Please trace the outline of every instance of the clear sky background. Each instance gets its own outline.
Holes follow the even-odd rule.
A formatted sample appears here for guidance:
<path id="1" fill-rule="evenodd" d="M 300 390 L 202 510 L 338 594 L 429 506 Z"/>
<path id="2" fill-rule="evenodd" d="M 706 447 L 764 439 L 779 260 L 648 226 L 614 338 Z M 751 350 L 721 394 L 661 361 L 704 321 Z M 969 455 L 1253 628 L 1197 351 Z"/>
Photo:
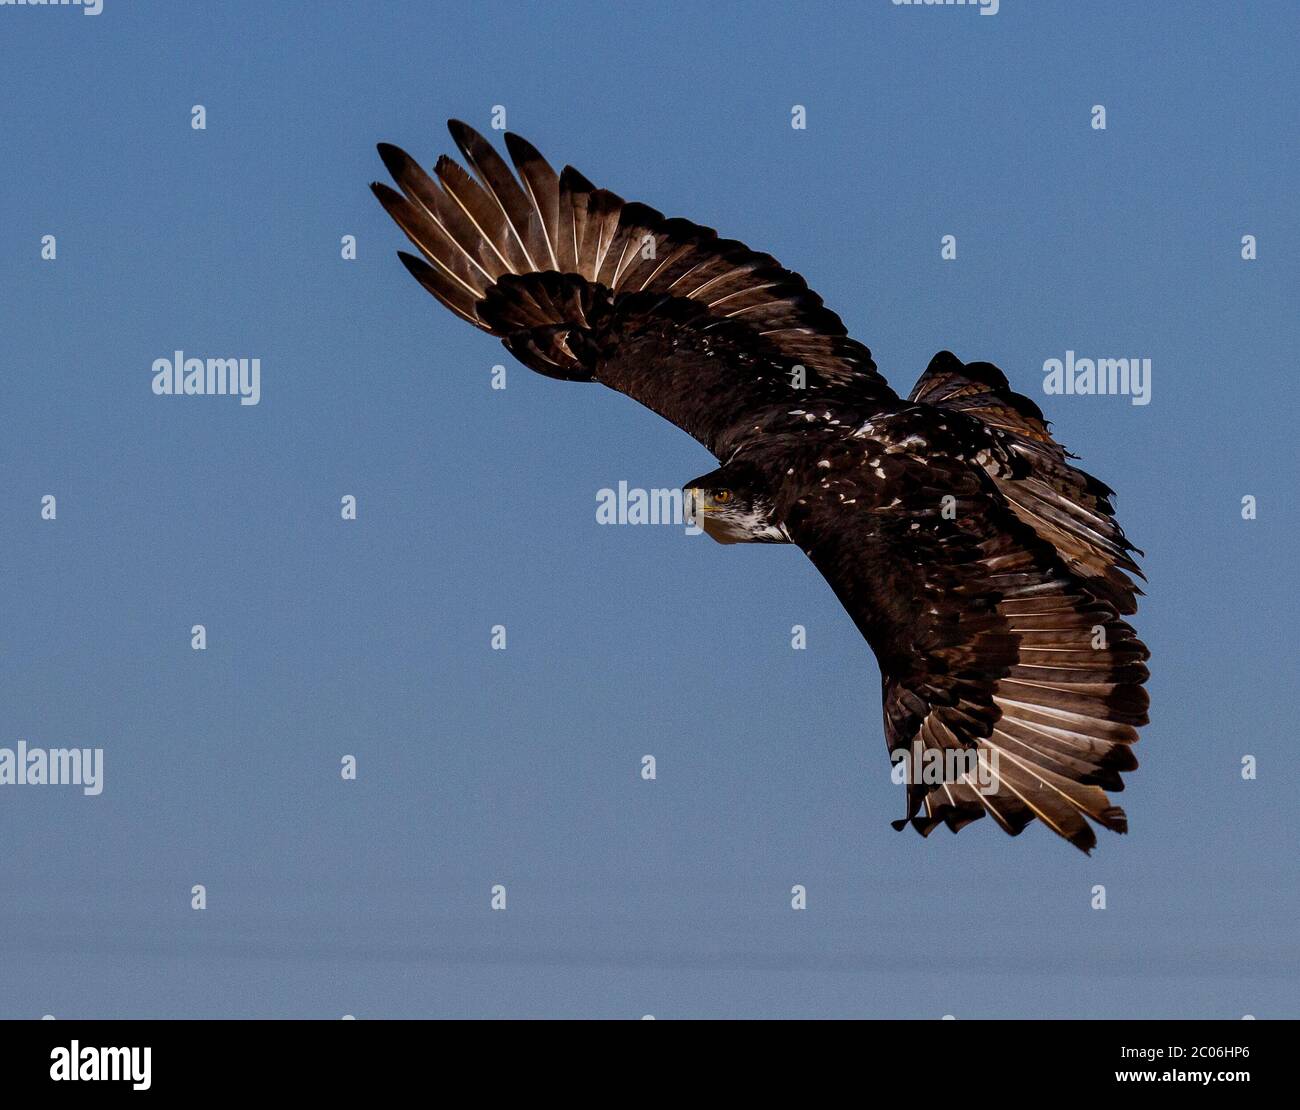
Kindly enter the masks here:
<path id="1" fill-rule="evenodd" d="M 103 747 L 105 788 L 0 787 L 0 1017 L 471 1016 L 1296 1017 L 1299 986 L 1295 694 L 1297 276 L 1295 3 L 1002 3 L 1000 13 L 854 4 L 276 4 L 105 1 L 104 11 L 0 7 L 0 292 L 0 746 Z M 365 188 L 384 174 L 373 143 L 395 141 L 426 163 L 449 150 L 447 116 L 489 129 L 494 104 L 549 157 L 632 199 L 720 228 L 803 272 L 904 393 L 938 349 L 994 362 L 1054 420 L 1057 436 L 1110 485 L 1151 581 L 1135 625 L 1152 650 L 1152 717 L 1123 797 L 1132 829 L 1086 858 L 1036 824 L 1014 841 L 987 821 L 925 840 L 889 829 L 904 800 L 888 778 L 875 659 L 812 566 L 795 547 L 722 547 L 670 527 L 598 527 L 595 492 L 605 486 L 674 487 L 715 465 L 686 434 L 604 388 L 551 382 L 511 363 L 505 392 L 488 388 L 501 346 L 444 312 L 396 262 L 403 238 Z M 150 365 L 174 352 L 261 359 L 261 404 L 153 395 Z M 1042 364 L 1065 354 L 1152 358 L 1153 398 L 1042 396 Z M 808 650 L 790 650 L 791 625 L 807 626 Z M 495 623 L 508 626 L 508 650 L 489 650 Z M 494 883 L 508 887 L 508 910 L 489 909 Z M 342 495 L 358 497 L 358 520 L 340 520 Z M 958 260 L 940 260 L 942 235 L 957 236 Z M 58 496 L 57 521 L 39 518 L 44 494 Z M 208 650 L 190 650 L 194 623 L 207 626 Z M 657 757 L 657 781 L 639 778 L 642 755 Z M 340 258 L 341 236 L 357 236 L 357 261 Z M 358 781 L 341 780 L 343 755 L 357 756 Z M 189 908 L 194 883 L 207 886 L 207 910 Z"/>

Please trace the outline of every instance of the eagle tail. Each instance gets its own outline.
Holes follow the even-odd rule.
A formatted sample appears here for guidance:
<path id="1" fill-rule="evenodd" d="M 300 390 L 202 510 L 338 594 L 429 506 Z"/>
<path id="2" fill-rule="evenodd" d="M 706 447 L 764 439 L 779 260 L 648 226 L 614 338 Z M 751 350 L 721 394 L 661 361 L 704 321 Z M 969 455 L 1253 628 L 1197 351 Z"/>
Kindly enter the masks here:
<path id="1" fill-rule="evenodd" d="M 954 833 L 988 814 L 1007 834 L 1017 837 L 1034 818 L 1087 854 L 1097 843 L 1088 819 L 1119 834 L 1128 831 L 1125 811 L 1111 801 L 1105 790 L 1122 791 L 1121 773 L 1138 767 L 1131 747 L 1137 733 L 1128 723 L 1107 724 L 1080 714 L 1056 717 L 1048 706 L 1010 707 L 1002 703 L 1003 715 L 989 737 L 978 739 L 972 750 L 941 723 L 931 717 L 916 738 L 924 750 L 942 757 L 946 751 L 973 751 L 977 762 L 960 764 L 957 775 L 929 787 L 909 785 L 907 817 L 891 823 L 898 830 L 910 824 L 924 837 L 943 823 Z"/>
<path id="2" fill-rule="evenodd" d="M 1105 793 L 1125 789 L 1121 775 L 1139 766 L 1132 749 L 1147 718 L 1148 649 L 1108 604 L 1079 592 L 1059 571 L 1035 572 L 1027 551 L 1003 558 L 997 612 L 1015 638 L 1013 662 L 998 656 L 999 637 L 975 643 L 975 655 L 962 664 L 972 672 L 992 671 L 991 712 L 981 711 L 980 699 L 971 700 L 973 689 L 952 677 L 962 653 L 952 656 L 941 644 L 929 646 L 930 654 L 946 664 L 919 695 L 906 683 L 887 678 L 883 687 L 886 729 L 891 748 L 920 746 L 914 754 L 945 768 L 944 778 L 913 776 L 909 781 L 907 818 L 894 827 L 910 824 L 925 836 L 942 822 L 954 831 L 987 814 L 1010 835 L 1017 835 L 1035 818 L 1087 854 L 1097 842 L 1089 821 L 1116 832 L 1127 832 L 1126 814 Z"/>

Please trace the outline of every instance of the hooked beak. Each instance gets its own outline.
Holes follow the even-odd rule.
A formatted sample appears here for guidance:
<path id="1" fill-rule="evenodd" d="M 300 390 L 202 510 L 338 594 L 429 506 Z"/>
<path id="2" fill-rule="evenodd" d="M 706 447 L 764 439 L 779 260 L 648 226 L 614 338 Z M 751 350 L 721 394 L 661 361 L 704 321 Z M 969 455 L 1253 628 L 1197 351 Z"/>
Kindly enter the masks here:
<path id="1" fill-rule="evenodd" d="M 688 521 L 695 521 L 702 524 L 704 515 L 718 511 L 716 507 L 709 505 L 707 496 L 703 490 L 697 487 L 690 487 L 683 490 L 686 499 L 685 510 Z"/>

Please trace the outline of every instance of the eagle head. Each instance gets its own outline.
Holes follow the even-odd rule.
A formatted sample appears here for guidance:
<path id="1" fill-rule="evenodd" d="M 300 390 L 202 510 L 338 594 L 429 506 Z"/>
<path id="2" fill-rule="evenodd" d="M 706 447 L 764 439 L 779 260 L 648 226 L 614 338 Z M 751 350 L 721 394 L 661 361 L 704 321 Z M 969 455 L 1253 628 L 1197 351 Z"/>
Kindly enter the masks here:
<path id="1" fill-rule="evenodd" d="M 684 485 L 684 500 L 688 521 L 698 525 L 718 543 L 791 543 L 783 524 L 773 518 L 774 501 L 761 474 L 756 468 L 741 464 L 729 464 Z"/>

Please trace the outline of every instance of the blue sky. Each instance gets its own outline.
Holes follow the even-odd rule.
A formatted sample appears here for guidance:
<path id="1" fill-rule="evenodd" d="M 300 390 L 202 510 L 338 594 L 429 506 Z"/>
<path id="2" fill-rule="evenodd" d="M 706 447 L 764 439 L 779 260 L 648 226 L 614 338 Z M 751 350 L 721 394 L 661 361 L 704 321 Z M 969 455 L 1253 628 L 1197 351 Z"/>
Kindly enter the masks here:
<path id="1" fill-rule="evenodd" d="M 997 15 L 889 4 L 533 5 L 104 3 L 104 11 L 0 7 L 0 57 L 10 101 L 0 120 L 0 282 L 7 312 L 0 340 L 0 746 L 103 747 L 105 788 L 0 787 L 0 1016 L 588 1016 L 1297 1017 L 1294 573 L 1297 285 L 1295 5 L 1002 3 Z M 674 487 L 715 465 L 700 445 L 623 397 L 510 368 L 504 392 L 488 388 L 501 346 L 445 313 L 397 264 L 402 238 L 365 187 L 384 175 L 373 143 L 391 140 L 427 163 L 452 147 L 442 122 L 453 115 L 487 131 L 494 105 L 546 154 L 618 193 L 719 228 L 803 272 L 904 393 L 938 349 L 995 362 L 1048 412 L 1059 438 L 1111 486 L 1151 583 L 1136 626 L 1152 650 L 1152 718 L 1123 798 L 1132 829 L 1085 858 L 1036 825 L 1012 841 L 987 822 L 925 840 L 888 828 L 904 805 L 887 774 L 875 660 L 815 570 L 794 547 L 720 547 L 674 528 L 597 526 L 595 493 L 605 486 Z M 151 365 L 175 352 L 261 359 L 261 402 L 154 396 Z M 1152 359 L 1152 400 L 1042 396 L 1042 364 L 1066 354 Z M 808 650 L 790 650 L 791 625 L 808 628 Z M 340 520 L 342 495 L 358 497 L 358 520 Z M 342 755 L 357 756 L 357 781 L 340 779 Z M 488 647 L 496 623 L 508 627 L 507 651 Z M 508 889 L 506 912 L 488 907 L 495 883 Z M 790 910 L 792 885 L 807 887 L 808 909 Z M 656 755 L 657 780 L 639 778 L 642 755 Z"/>

